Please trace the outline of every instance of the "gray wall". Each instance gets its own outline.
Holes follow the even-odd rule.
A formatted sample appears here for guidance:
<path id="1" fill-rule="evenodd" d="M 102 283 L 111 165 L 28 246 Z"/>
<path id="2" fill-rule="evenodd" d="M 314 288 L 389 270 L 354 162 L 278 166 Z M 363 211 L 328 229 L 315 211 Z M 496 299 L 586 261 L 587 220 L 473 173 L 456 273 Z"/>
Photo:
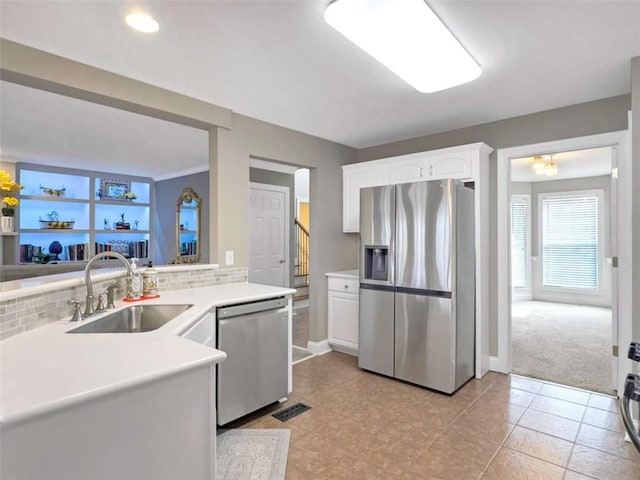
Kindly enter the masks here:
<path id="1" fill-rule="evenodd" d="M 357 158 L 357 151 L 349 147 L 233 113 L 233 128 L 211 130 L 210 137 L 211 178 L 210 183 L 212 196 L 229 205 L 234 205 L 233 209 L 216 209 L 212 233 L 217 243 L 212 244 L 212 252 L 220 259 L 226 250 L 235 250 L 238 265 L 248 265 L 249 249 L 249 158 L 254 157 L 310 169 L 310 196 L 312 229 L 310 233 L 310 311 L 309 336 L 311 341 L 320 341 L 327 338 L 327 282 L 325 274 L 334 271 L 355 268 L 357 264 L 357 235 L 347 235 L 342 232 L 342 165 L 354 162 Z"/>
<path id="2" fill-rule="evenodd" d="M 511 182 L 511 193 L 514 194 L 531 194 L 531 183 L 529 182 Z"/>
<path id="3" fill-rule="evenodd" d="M 478 142 L 484 142 L 496 149 L 519 146 L 628 129 L 627 113 L 631 106 L 631 98 L 628 94 L 595 101 L 484 124 L 396 142 L 359 150 L 358 161 L 364 161 Z M 497 355 L 497 291 L 493 286 L 497 284 L 497 219 L 496 180 L 497 174 L 496 163 L 497 155 L 494 150 L 490 158 L 490 266 L 491 290 L 490 294 L 491 344 L 491 355 Z M 640 225 L 640 178 L 636 178 L 635 199 L 637 210 L 634 215 Z M 636 111 L 640 111 L 640 57 L 637 67 L 637 106 Z M 636 160 L 640 149 L 639 144 L 633 153 Z M 636 299 L 637 305 L 634 311 L 640 312 L 640 300 Z M 640 261 L 637 269 L 638 281 L 640 285 Z M 636 321 L 640 332 L 640 319 Z"/>
<path id="4" fill-rule="evenodd" d="M 295 179 L 294 175 L 255 168 L 250 168 L 250 182 L 289 187 L 290 211 L 290 223 L 289 227 L 290 233 L 290 249 L 288 261 L 289 267 L 290 286 L 293 288 L 295 281 L 295 268 L 294 259 L 296 255 L 295 221 Z"/>
<path id="5" fill-rule="evenodd" d="M 202 204 L 201 217 L 202 221 L 201 230 L 201 258 L 200 263 L 210 263 L 209 252 L 210 248 L 209 233 L 210 204 L 209 185 L 209 172 L 203 172 L 156 182 L 155 186 L 156 190 L 156 261 L 157 265 L 167 264 L 176 258 L 176 203 L 184 187 L 190 187 L 202 197 Z"/>

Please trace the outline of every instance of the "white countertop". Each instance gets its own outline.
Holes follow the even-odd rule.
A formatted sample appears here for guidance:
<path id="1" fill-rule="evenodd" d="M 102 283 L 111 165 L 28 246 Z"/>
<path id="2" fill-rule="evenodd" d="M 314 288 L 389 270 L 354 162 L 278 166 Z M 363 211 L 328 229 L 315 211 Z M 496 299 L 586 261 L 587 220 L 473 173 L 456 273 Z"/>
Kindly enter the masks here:
<path id="1" fill-rule="evenodd" d="M 328 277 L 345 278 L 354 279 L 358 279 L 359 277 L 359 271 L 358 269 L 354 269 L 352 270 L 348 270 L 333 272 L 326 273 L 327 278 Z"/>
<path id="2" fill-rule="evenodd" d="M 293 289 L 245 283 L 239 283 L 164 292 L 160 292 L 160 298 L 131 303 L 117 302 L 117 308 L 138 305 L 189 303 L 194 306 L 156 330 L 143 333 L 128 333 L 66 334 L 65 332 L 114 312 L 114 309 L 79 323 L 72 323 L 66 320 L 50 324 L 0 342 L 0 422 L 6 425 L 67 406 L 193 368 L 222 361 L 227 357 L 225 353 L 183 338 L 179 336 L 214 307 L 257 300 L 295 293 Z"/>

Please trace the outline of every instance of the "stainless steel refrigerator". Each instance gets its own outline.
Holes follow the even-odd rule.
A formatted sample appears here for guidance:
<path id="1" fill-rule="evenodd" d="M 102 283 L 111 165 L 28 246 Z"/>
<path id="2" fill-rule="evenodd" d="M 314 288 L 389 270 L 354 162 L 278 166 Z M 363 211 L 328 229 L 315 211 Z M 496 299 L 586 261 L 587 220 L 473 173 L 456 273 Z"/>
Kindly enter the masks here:
<path id="1" fill-rule="evenodd" d="M 360 262 L 359 367 L 447 393 L 452 393 L 474 376 L 475 346 L 475 251 L 474 196 L 472 186 L 450 179 L 360 189 Z"/>

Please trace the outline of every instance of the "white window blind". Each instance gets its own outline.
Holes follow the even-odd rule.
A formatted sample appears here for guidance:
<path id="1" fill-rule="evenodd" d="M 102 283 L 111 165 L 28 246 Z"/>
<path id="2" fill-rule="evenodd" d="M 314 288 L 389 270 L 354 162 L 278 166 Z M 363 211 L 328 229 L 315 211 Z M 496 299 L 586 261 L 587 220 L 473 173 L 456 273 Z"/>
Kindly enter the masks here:
<path id="1" fill-rule="evenodd" d="M 524 198 L 517 198 L 513 197 L 511 203 L 511 256 L 512 288 L 527 288 L 529 285 L 529 275 L 528 260 L 529 256 L 528 241 L 528 233 L 529 225 L 527 200 Z"/>
<path id="2" fill-rule="evenodd" d="M 543 272 L 543 285 L 549 287 L 560 287 L 576 289 L 586 289 L 597 290 L 599 286 L 598 201 L 598 196 L 594 193 L 567 196 L 569 195 L 558 196 L 547 195 L 542 200 Z"/>

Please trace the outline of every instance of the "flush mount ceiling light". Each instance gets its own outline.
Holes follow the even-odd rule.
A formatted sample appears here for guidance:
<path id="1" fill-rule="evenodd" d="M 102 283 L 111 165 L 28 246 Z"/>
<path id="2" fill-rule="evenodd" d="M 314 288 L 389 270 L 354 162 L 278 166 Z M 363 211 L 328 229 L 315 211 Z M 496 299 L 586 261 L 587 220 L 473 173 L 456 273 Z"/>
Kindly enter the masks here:
<path id="1" fill-rule="evenodd" d="M 146 33 L 156 33 L 159 29 L 159 24 L 149 15 L 145 13 L 139 12 L 129 13 L 125 18 L 125 22 L 132 28 L 139 31 Z"/>
<path id="2" fill-rule="evenodd" d="M 396 74 L 419 91 L 425 93 L 430 93 L 453 87 L 476 79 L 481 73 L 481 68 L 423 0 L 336 0 L 326 8 L 324 17 L 329 24 Z"/>

